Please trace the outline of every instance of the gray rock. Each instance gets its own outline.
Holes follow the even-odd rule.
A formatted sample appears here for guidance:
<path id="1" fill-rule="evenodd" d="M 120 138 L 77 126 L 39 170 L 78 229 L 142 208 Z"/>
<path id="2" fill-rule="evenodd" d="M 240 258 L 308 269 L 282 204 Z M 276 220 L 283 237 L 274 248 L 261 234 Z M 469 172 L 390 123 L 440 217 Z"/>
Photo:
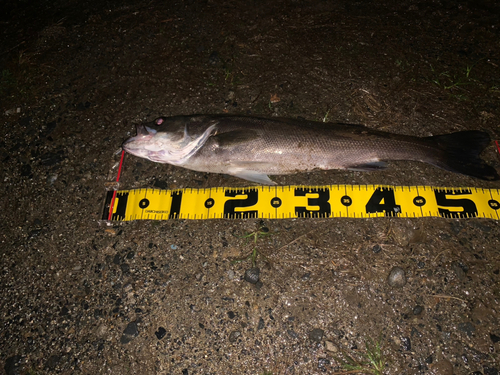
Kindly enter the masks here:
<path id="1" fill-rule="evenodd" d="M 420 315 L 423 311 L 423 307 L 420 305 L 418 305 L 414 307 L 413 312 L 414 315 Z"/>
<path id="2" fill-rule="evenodd" d="M 465 277 L 468 270 L 468 267 L 461 262 L 459 261 L 453 261 L 451 264 L 451 268 L 454 272 L 458 279 L 463 280 Z"/>
<path id="3" fill-rule="evenodd" d="M 339 348 L 332 343 L 334 342 L 329 341 L 325 341 L 325 347 L 327 351 L 334 352 L 338 352 Z"/>
<path id="4" fill-rule="evenodd" d="M 265 323 L 262 317 L 260 319 L 259 317 L 259 322 L 257 328 L 257 330 L 260 330 L 264 328 L 265 327 Z"/>
<path id="5" fill-rule="evenodd" d="M 324 331 L 323 330 L 319 328 L 316 328 L 311 331 L 310 331 L 308 336 L 311 341 L 319 342 L 322 340 L 324 333 Z"/>
<path id="6" fill-rule="evenodd" d="M 133 340 L 134 338 L 138 336 L 139 332 L 138 331 L 137 322 L 134 321 L 129 323 L 123 332 L 122 337 L 121 335 L 120 341 L 122 344 L 126 344 Z"/>
<path id="7" fill-rule="evenodd" d="M 411 342 L 410 337 L 401 337 L 401 345 L 403 350 L 406 351 L 411 351 Z"/>
<path id="8" fill-rule="evenodd" d="M 389 274 L 387 281 L 390 286 L 399 288 L 404 286 L 407 282 L 405 272 L 401 267 L 393 267 Z"/>
<path id="9" fill-rule="evenodd" d="M 259 281 L 260 275 L 260 269 L 257 267 L 253 267 L 255 268 L 251 268 L 245 271 L 245 275 L 244 277 L 245 281 L 249 282 L 250 283 L 255 284 Z"/>
<path id="10" fill-rule="evenodd" d="M 232 331 L 229 336 L 229 341 L 232 343 L 236 342 L 239 337 L 241 336 L 241 332 L 236 330 L 234 331 Z"/>

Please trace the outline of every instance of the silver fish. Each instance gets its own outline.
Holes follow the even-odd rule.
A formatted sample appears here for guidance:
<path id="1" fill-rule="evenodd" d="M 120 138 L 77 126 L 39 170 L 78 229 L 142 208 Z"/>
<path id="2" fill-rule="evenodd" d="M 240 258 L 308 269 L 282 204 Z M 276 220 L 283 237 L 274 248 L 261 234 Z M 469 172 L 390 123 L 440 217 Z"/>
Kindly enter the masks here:
<path id="1" fill-rule="evenodd" d="M 137 125 L 137 135 L 124 142 L 123 149 L 129 153 L 155 162 L 166 163 L 196 171 L 227 174 L 262 184 L 275 184 L 268 176 L 320 170 L 343 169 L 362 171 L 386 169 L 385 161 L 394 160 L 418 161 L 431 164 L 446 170 L 487 180 L 498 180 L 500 177 L 495 169 L 484 162 L 479 155 L 490 142 L 489 134 L 479 131 L 467 131 L 422 138 L 378 131 L 359 125 L 328 123 L 291 119 L 264 118 L 224 115 L 196 115 L 192 116 L 159 117 L 150 125 Z"/>

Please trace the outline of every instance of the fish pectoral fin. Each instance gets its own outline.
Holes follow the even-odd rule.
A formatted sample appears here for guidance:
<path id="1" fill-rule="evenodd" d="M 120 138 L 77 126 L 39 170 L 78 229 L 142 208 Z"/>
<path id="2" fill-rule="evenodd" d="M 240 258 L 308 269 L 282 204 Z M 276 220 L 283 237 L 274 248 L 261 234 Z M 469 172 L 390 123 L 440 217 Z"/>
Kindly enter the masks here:
<path id="1" fill-rule="evenodd" d="M 235 162 L 230 165 L 226 173 L 239 178 L 258 183 L 266 185 L 276 185 L 276 183 L 269 178 L 265 172 L 260 172 L 255 169 L 269 169 L 271 164 L 264 162 Z"/>
<path id="2" fill-rule="evenodd" d="M 364 171 L 362 172 L 381 170 L 386 169 L 388 164 L 385 162 L 381 161 L 377 161 L 375 162 L 371 162 L 347 166 L 346 169 L 354 171 Z"/>
<path id="3" fill-rule="evenodd" d="M 217 134 L 212 137 L 219 146 L 220 147 L 227 147 L 251 141 L 260 138 L 256 131 L 247 129 L 242 129 L 240 130 L 236 130 Z"/>
<path id="4" fill-rule="evenodd" d="M 264 173 L 248 170 L 240 170 L 242 171 L 228 173 L 231 175 L 242 179 L 243 179 L 265 185 L 276 185 L 276 182 L 273 181 Z"/>

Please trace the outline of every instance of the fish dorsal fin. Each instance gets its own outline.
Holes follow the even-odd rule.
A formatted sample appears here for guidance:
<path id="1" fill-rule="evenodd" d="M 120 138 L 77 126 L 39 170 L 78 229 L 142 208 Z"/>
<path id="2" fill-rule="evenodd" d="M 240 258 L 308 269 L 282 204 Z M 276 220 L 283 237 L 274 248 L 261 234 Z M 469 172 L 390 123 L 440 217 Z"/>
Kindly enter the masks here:
<path id="1" fill-rule="evenodd" d="M 217 134 L 212 137 L 215 142 L 221 147 L 227 147 L 236 145 L 254 140 L 260 137 L 255 130 L 245 129 L 240 130 L 236 130 Z"/>

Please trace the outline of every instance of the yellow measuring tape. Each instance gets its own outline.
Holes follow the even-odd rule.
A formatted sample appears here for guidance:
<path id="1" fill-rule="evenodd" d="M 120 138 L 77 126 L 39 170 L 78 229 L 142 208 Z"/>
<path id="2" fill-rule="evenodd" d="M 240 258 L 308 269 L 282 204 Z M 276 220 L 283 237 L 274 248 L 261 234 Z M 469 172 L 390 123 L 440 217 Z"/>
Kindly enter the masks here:
<path id="1" fill-rule="evenodd" d="M 326 186 L 264 186 L 237 188 L 178 189 L 174 190 L 145 189 L 125 190 L 118 191 L 112 205 L 114 191 L 107 192 L 102 219 L 116 221 L 186 219 L 255 218 L 278 219 L 306 217 L 325 218 L 334 217 L 365 218 L 389 216 L 394 217 L 432 217 L 461 218 L 480 217 L 500 220 L 500 189 L 466 188 L 449 188 L 425 186 L 346 185 L 328 185 Z"/>

